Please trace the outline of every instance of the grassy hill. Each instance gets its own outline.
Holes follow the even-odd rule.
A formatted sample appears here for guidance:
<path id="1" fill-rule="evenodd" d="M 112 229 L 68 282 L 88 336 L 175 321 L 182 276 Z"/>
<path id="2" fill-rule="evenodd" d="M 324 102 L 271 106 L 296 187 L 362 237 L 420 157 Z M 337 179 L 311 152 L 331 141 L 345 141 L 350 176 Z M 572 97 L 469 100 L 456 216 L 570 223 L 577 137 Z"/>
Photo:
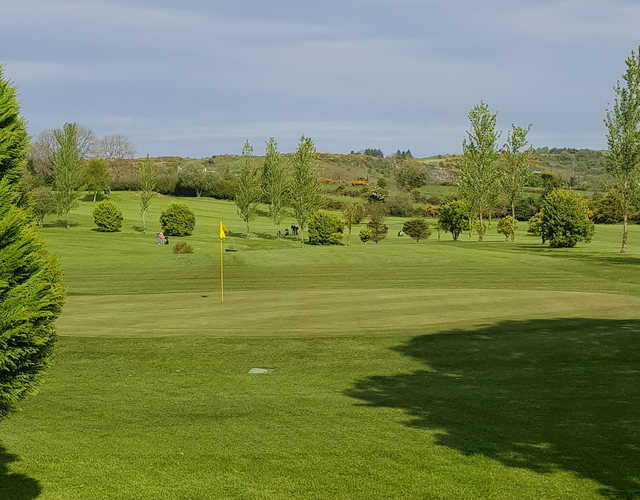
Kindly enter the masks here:
<path id="1" fill-rule="evenodd" d="M 111 197 L 122 207 L 125 218 L 122 233 L 106 234 L 93 231 L 90 202 L 82 202 L 72 215 L 73 228 L 64 229 L 51 217 L 42 233 L 63 264 L 69 297 L 61 319 L 55 359 L 40 393 L 21 404 L 21 411 L 0 423 L 0 498 L 364 498 L 633 498 L 640 490 L 640 386 L 637 382 L 640 357 L 640 227 L 631 227 L 632 248 L 626 256 L 618 255 L 619 226 L 598 226 L 593 243 L 572 249 L 549 249 L 520 229 L 514 245 L 491 229 L 485 242 L 433 238 L 421 244 L 394 236 L 404 220 L 389 217 L 390 236 L 379 244 L 360 245 L 354 233 L 350 246 L 314 248 L 291 239 L 273 240 L 271 222 L 261 214 L 252 224 L 252 238 L 230 237 L 224 246 L 238 250 L 225 255 L 226 301 L 219 303 L 217 222 L 222 218 L 235 234 L 244 228 L 231 202 L 205 198 L 180 198 L 197 213 L 195 234 L 187 238 L 195 253 L 181 256 L 155 242 L 154 232 L 139 233 L 136 193 L 114 192 Z M 149 218 L 153 222 L 175 197 L 161 195 L 154 200 Z M 266 376 L 247 373 L 254 366 L 271 370 Z"/>

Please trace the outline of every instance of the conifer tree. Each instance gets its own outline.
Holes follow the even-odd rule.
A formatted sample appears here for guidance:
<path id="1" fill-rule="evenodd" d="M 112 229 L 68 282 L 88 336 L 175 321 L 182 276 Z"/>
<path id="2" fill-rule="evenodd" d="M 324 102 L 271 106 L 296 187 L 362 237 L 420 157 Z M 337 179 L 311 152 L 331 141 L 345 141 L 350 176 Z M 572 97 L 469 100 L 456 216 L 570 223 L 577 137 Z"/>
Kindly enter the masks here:
<path id="1" fill-rule="evenodd" d="M 16 187 L 22 167 L 26 162 L 27 136 L 19 111 L 15 90 L 3 77 L 0 66 L 0 400 L 0 418 L 6 415 L 16 403 L 35 390 L 41 371 L 48 363 L 55 339 L 54 321 L 59 314 L 64 300 L 64 289 L 61 272 L 56 260 L 48 254 L 30 214 L 15 204 Z"/>

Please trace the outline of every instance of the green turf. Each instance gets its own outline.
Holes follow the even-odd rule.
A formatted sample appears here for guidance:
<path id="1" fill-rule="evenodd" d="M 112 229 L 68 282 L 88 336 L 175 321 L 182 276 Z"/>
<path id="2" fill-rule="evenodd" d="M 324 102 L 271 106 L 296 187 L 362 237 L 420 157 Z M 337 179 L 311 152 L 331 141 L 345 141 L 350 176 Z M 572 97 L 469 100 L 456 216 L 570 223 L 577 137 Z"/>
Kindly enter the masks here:
<path id="1" fill-rule="evenodd" d="M 155 243 L 155 225 L 146 235 L 138 232 L 135 193 L 113 193 L 126 215 L 122 233 L 102 234 L 91 230 L 90 203 L 83 202 L 73 215 L 74 228 L 66 230 L 50 219 L 43 233 L 53 251 L 61 257 L 69 291 L 54 362 L 40 391 L 0 425 L 0 498 L 265 498 L 557 498 L 638 497 L 640 490 L 640 227 L 631 227 L 631 251 L 625 257 L 617 254 L 619 226 L 598 226 L 593 243 L 568 250 L 545 249 L 521 227 L 516 244 L 506 242 L 492 230 L 487 242 L 453 241 L 447 234 L 420 244 L 395 236 L 403 220 L 390 218 L 390 236 L 380 244 L 360 245 L 355 227 L 351 246 L 318 248 L 270 239 L 273 230 L 266 216 L 255 219 L 250 240 L 233 236 L 224 245 L 239 251 L 225 254 L 226 305 L 219 305 L 217 223 L 221 217 L 235 234 L 244 230 L 231 203 L 205 199 L 185 199 L 198 216 L 192 255 L 177 255 Z M 173 198 L 157 197 L 149 219 L 154 222 Z M 268 375 L 248 375 L 251 367 L 269 368 Z"/>

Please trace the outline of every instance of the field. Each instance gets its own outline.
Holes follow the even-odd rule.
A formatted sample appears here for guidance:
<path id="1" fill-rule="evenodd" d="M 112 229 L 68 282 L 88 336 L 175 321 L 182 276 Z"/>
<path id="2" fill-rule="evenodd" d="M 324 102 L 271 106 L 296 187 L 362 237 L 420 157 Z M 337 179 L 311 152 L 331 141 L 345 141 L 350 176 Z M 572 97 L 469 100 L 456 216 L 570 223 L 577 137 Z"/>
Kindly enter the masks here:
<path id="1" fill-rule="evenodd" d="M 83 202 L 72 216 L 74 226 L 67 230 L 50 219 L 43 232 L 50 248 L 62 260 L 69 296 L 58 325 L 59 335 L 55 359 L 39 392 L 0 424 L 0 499 L 155 498 L 556 498 L 640 497 L 640 227 L 631 226 L 631 251 L 625 256 L 618 255 L 619 226 L 597 226 L 594 242 L 567 250 L 546 249 L 520 225 L 516 243 L 508 243 L 491 228 L 488 241 L 452 241 L 448 234 L 419 244 L 396 236 L 403 219 L 389 218 L 390 236 L 380 244 L 359 244 L 355 227 L 350 246 L 318 248 L 291 240 L 274 241 L 269 220 L 262 215 L 253 222 L 251 239 L 235 236 L 244 230 L 230 202 L 185 197 L 197 216 L 192 255 L 176 255 L 155 243 L 155 225 L 145 234 L 139 232 L 135 193 L 112 193 L 126 215 L 122 233 L 104 234 L 92 230 L 91 202 Z M 221 217 L 235 234 L 224 245 L 238 251 L 225 254 L 225 305 L 219 303 L 217 222 Z M 149 220 L 154 222 L 174 197 L 156 197 Z M 271 370 L 267 375 L 247 374 L 253 366 Z"/>

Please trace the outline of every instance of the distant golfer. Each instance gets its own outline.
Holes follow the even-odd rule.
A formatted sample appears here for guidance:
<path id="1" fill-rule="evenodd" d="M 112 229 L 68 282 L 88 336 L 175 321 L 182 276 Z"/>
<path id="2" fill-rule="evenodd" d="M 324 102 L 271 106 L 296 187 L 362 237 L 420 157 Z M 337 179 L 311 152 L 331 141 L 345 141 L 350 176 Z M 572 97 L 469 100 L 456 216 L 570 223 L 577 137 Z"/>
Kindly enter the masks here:
<path id="1" fill-rule="evenodd" d="M 165 237 L 163 233 L 164 232 L 158 232 L 157 235 L 157 241 L 159 245 L 161 245 L 165 244 Z"/>

